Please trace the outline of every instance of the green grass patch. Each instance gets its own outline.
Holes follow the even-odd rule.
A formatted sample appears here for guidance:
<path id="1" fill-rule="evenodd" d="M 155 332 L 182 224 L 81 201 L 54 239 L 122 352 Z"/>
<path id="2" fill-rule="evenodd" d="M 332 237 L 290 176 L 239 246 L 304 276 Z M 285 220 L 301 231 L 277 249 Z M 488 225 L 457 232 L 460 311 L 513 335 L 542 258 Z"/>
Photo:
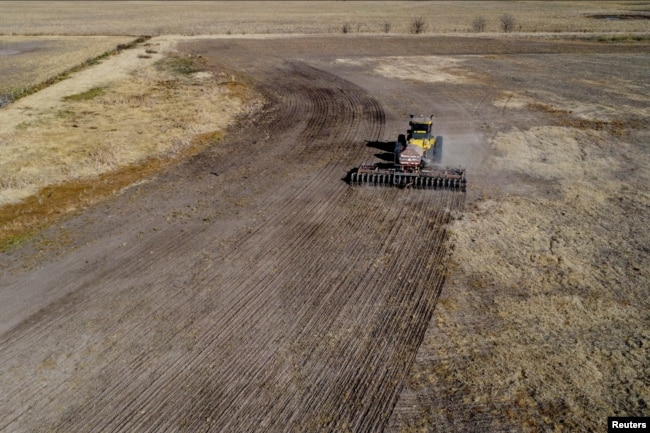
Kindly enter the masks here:
<path id="1" fill-rule="evenodd" d="M 196 135 L 192 140 L 192 146 L 199 146 L 203 147 L 208 145 L 215 144 L 223 138 L 223 132 L 219 130 L 215 130 L 217 131 L 213 131 Z"/>
<path id="2" fill-rule="evenodd" d="M 105 92 L 105 87 L 94 87 L 84 92 L 67 96 L 62 99 L 65 101 L 84 101 L 91 100 L 95 98 L 104 94 Z"/>
<path id="3" fill-rule="evenodd" d="M 33 233 L 25 233 L 25 234 L 13 236 L 14 237 L 3 237 L 0 241 L 0 252 L 5 252 L 11 248 L 17 246 L 30 239 Z"/>

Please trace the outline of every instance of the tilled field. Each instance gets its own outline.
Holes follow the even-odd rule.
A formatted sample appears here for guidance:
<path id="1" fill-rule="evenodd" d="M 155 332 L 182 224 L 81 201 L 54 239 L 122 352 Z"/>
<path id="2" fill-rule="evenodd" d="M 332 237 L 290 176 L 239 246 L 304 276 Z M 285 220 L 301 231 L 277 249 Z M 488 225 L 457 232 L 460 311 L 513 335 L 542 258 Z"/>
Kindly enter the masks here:
<path id="1" fill-rule="evenodd" d="M 183 166 L 180 179 L 171 174 L 146 186 L 148 208 L 131 211 L 133 192 L 108 205 L 106 218 L 115 219 L 114 228 L 137 236 L 117 244 L 108 232 L 88 246 L 72 251 L 62 263 L 34 271 L 50 275 L 33 282 L 32 290 L 47 292 L 49 288 L 68 293 L 7 332 L 3 338 L 3 389 L 8 390 L 1 405 L 11 410 L 2 429 L 77 431 L 177 431 L 334 430 L 375 431 L 386 423 L 429 321 L 444 280 L 445 230 L 451 211 L 462 209 L 464 194 L 446 192 L 351 189 L 341 178 L 369 149 L 363 141 L 377 142 L 382 138 L 385 114 L 380 104 L 359 87 L 301 63 L 292 63 L 270 73 L 278 78 L 266 95 L 270 103 L 255 119 L 244 119 L 225 147 Z M 161 209 L 155 203 L 178 199 L 177 190 L 192 189 L 186 204 L 169 206 L 165 227 L 157 227 Z M 8 283 L 17 293 L 24 283 L 23 275 Z M 34 373 L 39 377 L 27 386 L 22 379 Z M 93 222 L 78 223 L 90 230 Z M 102 218 L 100 209 L 92 217 Z"/>
<path id="2" fill-rule="evenodd" d="M 260 93 L 265 105 L 236 124 L 224 141 L 167 172 L 54 227 L 38 241 L 6 254 L 1 281 L 4 299 L 0 343 L 2 431 L 153 431 L 293 431 L 372 432 L 385 430 L 525 430 L 528 413 L 501 417 L 492 413 L 442 416 L 446 405 L 482 412 L 471 399 L 490 391 L 462 382 L 463 371 L 473 372 L 471 340 L 455 348 L 458 329 L 477 330 L 492 317 L 490 293 L 483 282 L 466 280 L 457 263 L 451 270 L 459 299 L 447 294 L 447 305 L 461 305 L 456 329 L 432 319 L 448 273 L 452 247 L 447 224 L 461 216 L 467 197 L 474 201 L 491 190 L 495 200 L 507 194 L 560 194 L 548 180 L 530 179 L 493 164 L 485 138 L 510 129 L 504 106 L 493 104 L 531 71 L 508 55 L 521 51 L 533 58 L 555 52 L 593 54 L 616 48 L 566 43 L 479 40 L 474 47 L 461 38 L 400 41 L 363 37 L 335 45 L 315 37 L 292 40 L 212 40 L 188 42 L 178 48 L 202 57 L 207 64 L 243 72 Z M 470 167 L 470 193 L 351 187 L 343 180 L 350 169 L 367 157 L 385 158 L 388 145 L 403 129 L 414 106 L 435 114 L 446 144 L 446 161 Z M 411 57 L 405 80 L 372 70 L 369 55 L 453 55 L 460 45 L 465 53 L 489 49 L 485 57 L 463 58 L 467 65 L 450 62 L 443 68 L 418 71 Z M 517 126 L 524 128 L 549 115 L 530 110 L 512 116 Z M 518 339 L 497 326 L 487 327 L 503 337 L 504 346 Z M 499 74 L 488 69 L 498 63 L 517 66 Z M 446 331 L 446 354 L 434 345 Z M 467 309 L 465 295 L 481 301 Z M 418 355 L 417 372 L 428 379 L 419 381 L 412 368 Z M 48 247 L 47 242 L 63 238 L 68 242 Z M 493 375 L 507 389 L 506 378 Z M 474 276 L 480 276 L 478 256 Z M 645 51 L 631 47 L 641 58 Z M 449 368 L 445 360 L 459 363 Z"/>

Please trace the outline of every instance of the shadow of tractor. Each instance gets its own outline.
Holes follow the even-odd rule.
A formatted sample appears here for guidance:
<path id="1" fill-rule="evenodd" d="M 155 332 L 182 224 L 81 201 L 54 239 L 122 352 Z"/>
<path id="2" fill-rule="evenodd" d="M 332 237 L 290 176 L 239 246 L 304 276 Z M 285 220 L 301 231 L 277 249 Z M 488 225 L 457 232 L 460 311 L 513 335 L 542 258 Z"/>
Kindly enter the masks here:
<path id="1" fill-rule="evenodd" d="M 366 146 L 372 148 L 382 151 L 373 155 L 381 161 L 376 165 L 380 168 L 392 168 L 395 157 L 395 142 L 370 141 L 366 142 Z"/>

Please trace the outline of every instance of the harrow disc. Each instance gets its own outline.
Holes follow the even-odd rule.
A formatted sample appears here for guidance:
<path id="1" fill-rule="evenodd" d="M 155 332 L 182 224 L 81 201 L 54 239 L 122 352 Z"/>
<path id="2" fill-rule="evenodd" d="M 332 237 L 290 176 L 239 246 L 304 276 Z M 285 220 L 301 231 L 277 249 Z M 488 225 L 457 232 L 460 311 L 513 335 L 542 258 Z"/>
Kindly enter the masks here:
<path id="1" fill-rule="evenodd" d="M 428 173 L 418 174 L 414 173 L 376 172 L 362 172 L 356 171 L 349 174 L 350 185 L 368 185 L 384 187 L 394 187 L 420 189 L 450 189 L 466 192 L 466 181 L 464 177 L 464 172 L 445 172 L 438 175 L 435 173 Z"/>

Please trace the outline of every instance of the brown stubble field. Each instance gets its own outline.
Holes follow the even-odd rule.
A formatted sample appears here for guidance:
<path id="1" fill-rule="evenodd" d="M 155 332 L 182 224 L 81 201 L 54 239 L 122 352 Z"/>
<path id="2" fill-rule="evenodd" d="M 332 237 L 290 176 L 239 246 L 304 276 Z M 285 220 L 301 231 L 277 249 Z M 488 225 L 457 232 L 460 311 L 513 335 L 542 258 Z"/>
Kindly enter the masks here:
<path id="1" fill-rule="evenodd" d="M 648 168 L 648 87 L 642 78 L 647 72 L 647 54 L 575 55 L 558 55 L 544 64 L 535 56 L 498 57 L 499 69 L 490 66 L 491 60 L 474 60 L 475 72 L 490 70 L 499 90 L 488 107 L 478 103 L 477 118 L 493 120 L 482 126 L 492 153 L 481 172 L 490 176 L 492 169 L 503 176 L 496 183 L 479 180 L 474 188 L 480 199 L 468 205 L 463 215 L 451 224 L 453 251 L 450 274 L 422 348 L 411 374 L 411 385 L 398 405 L 397 417 L 417 431 L 424 426 L 429 431 L 465 430 L 469 425 L 486 425 L 485 430 L 501 430 L 508 421 L 524 431 L 565 430 L 603 431 L 603 414 L 648 414 L 648 291 L 650 281 L 647 219 L 650 199 L 644 187 L 650 180 Z"/>
<path id="2" fill-rule="evenodd" d="M 238 4 L 197 2 L 181 10 L 176 2 L 135 4 L 126 19 L 111 3 L 58 3 L 56 9 L 9 3 L 7 11 L 30 13 L 35 24 L 23 30 L 36 46 L 52 34 L 147 34 L 227 34 L 216 37 L 159 36 L 105 59 L 63 81 L 0 109 L 4 165 L 3 198 L 16 205 L 15 223 L 27 208 L 45 209 L 49 228 L 5 245 L 1 264 L 0 388 L 9 390 L 1 400 L 2 431 L 605 431 L 607 415 L 648 415 L 650 366 L 648 211 L 650 204 L 648 48 L 646 20 L 605 21 L 584 17 L 590 14 L 647 13 L 648 4 L 615 2 L 545 3 L 494 2 L 486 16 L 493 27 L 506 6 L 526 31 L 564 31 L 572 34 L 464 34 L 476 13 L 470 2 L 391 2 L 365 3 L 275 3 L 272 10 L 233 14 Z M 445 136 L 445 164 L 467 166 L 470 182 L 467 194 L 349 187 L 342 179 L 362 158 L 378 157 L 403 128 L 412 108 L 435 113 L 438 130 Z M 414 10 L 425 7 L 440 34 L 404 35 Z M 393 7 L 392 36 L 376 29 L 388 16 L 383 4 Z M 17 192 L 32 179 L 51 185 L 35 194 Z M 81 13 L 98 17 L 91 27 L 73 25 Z M 352 30 L 377 34 L 340 34 L 341 18 L 352 22 Z M 317 6 L 325 18 L 312 22 L 306 10 Z M 136 15 L 147 10 L 151 18 L 138 26 Z M 317 35 L 271 35 L 267 33 L 324 33 Z M 65 182 L 82 182 L 82 193 Z M 218 7 L 221 20 L 209 19 Z M 184 19 L 168 19 L 173 10 Z"/>
<path id="3" fill-rule="evenodd" d="M 127 36 L 59 36 L 55 35 L 44 37 L 2 35 L 0 39 L 0 74 L 3 78 L 0 84 L 0 104 L 14 99 L 28 92 L 30 88 L 46 82 L 85 62 L 89 61 L 105 53 L 116 50 L 118 45 L 130 43 L 134 38 Z"/>
<path id="4" fill-rule="evenodd" d="M 121 3 L 119 7 L 109 1 L 84 2 L 66 1 L 32 1 L 27 4 L 19 1 L 2 2 L 0 28 L 3 35 L 152 35 L 175 34 L 187 35 L 244 34 L 310 34 L 341 33 L 344 23 L 350 24 L 351 33 L 383 33 L 386 23 L 390 23 L 390 33 L 407 33 L 414 18 L 424 17 L 427 32 L 473 32 L 472 22 L 479 15 L 486 19 L 485 32 L 501 32 L 499 18 L 506 13 L 513 15 L 517 22 L 516 31 L 523 32 L 648 32 L 648 21 L 592 19 L 590 15 L 640 14 L 647 13 L 650 7 L 647 2 L 629 1 L 556 1 L 550 2 L 480 1 L 437 1 L 415 2 L 391 1 L 301 1 L 249 1 L 244 4 L 236 1 L 211 2 L 207 1 L 184 2 L 174 1 L 157 2 L 147 1 Z"/>

